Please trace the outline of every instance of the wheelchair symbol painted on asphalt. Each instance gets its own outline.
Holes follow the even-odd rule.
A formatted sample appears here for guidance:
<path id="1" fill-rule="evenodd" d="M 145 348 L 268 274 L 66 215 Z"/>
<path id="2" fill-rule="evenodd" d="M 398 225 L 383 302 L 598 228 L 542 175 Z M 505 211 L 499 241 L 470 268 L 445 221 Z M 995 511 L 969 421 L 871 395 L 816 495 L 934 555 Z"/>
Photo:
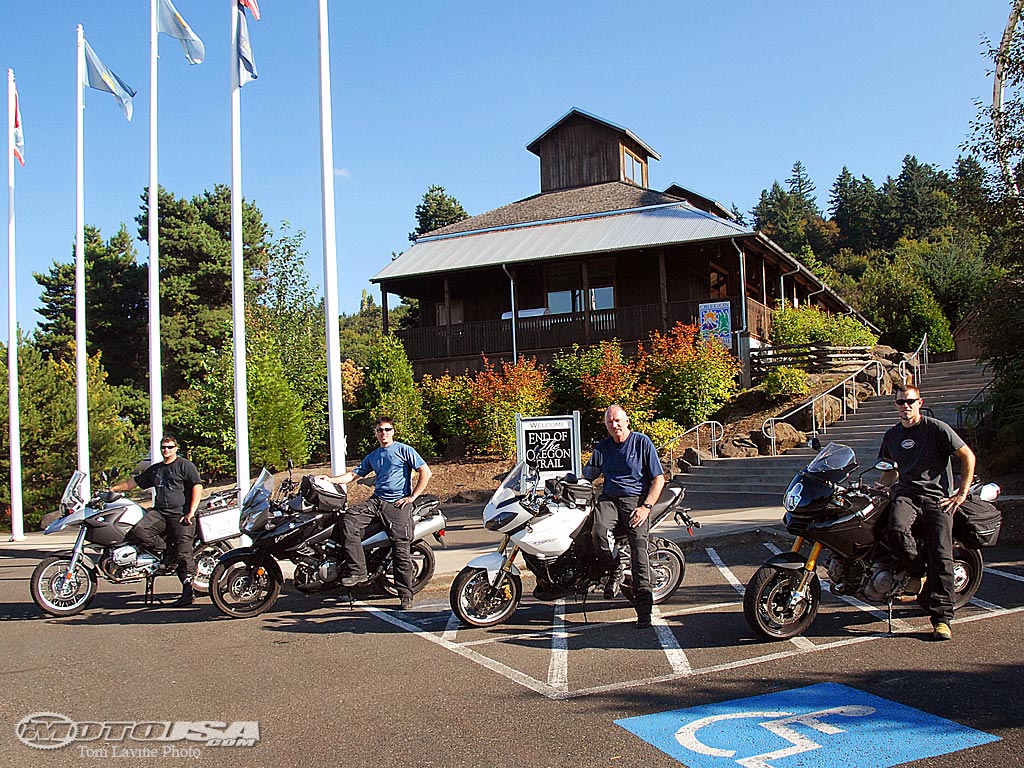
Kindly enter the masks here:
<path id="1" fill-rule="evenodd" d="M 616 723 L 690 768 L 831 768 L 839 764 L 847 768 L 886 768 L 919 759 L 946 754 L 998 740 L 998 737 L 843 685 L 828 683 L 756 697 L 620 720 Z"/>

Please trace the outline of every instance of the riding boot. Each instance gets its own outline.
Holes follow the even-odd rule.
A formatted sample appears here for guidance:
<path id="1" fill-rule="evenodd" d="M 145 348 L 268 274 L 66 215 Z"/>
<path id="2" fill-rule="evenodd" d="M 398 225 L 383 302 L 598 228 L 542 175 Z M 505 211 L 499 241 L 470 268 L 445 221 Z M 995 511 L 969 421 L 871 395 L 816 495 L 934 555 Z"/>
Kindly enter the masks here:
<path id="1" fill-rule="evenodd" d="M 652 627 L 653 595 L 649 590 L 637 590 L 634 594 L 635 608 L 637 615 L 637 629 L 646 629 Z"/>
<path id="2" fill-rule="evenodd" d="M 191 606 L 194 602 L 195 597 L 192 579 L 190 577 L 182 583 L 182 593 L 179 599 L 174 604 L 175 607 L 184 607 Z"/>

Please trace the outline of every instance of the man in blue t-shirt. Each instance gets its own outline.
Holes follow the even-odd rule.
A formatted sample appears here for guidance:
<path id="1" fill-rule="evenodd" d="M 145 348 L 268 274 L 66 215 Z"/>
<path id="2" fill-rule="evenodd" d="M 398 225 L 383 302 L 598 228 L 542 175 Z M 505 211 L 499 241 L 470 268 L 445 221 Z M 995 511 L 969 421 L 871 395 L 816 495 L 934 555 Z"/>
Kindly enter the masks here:
<path id="1" fill-rule="evenodd" d="M 423 493 L 432 475 L 430 468 L 414 448 L 394 440 L 395 428 L 392 418 L 382 416 L 376 420 L 375 434 L 380 446 L 365 457 L 356 469 L 328 479 L 342 485 L 375 472 L 374 494 L 364 503 L 349 510 L 343 517 L 343 550 L 349 565 L 349 574 L 341 580 L 342 586 L 351 587 L 368 580 L 365 556 L 361 543 L 365 529 L 374 517 L 381 519 L 392 541 L 395 581 L 402 611 L 412 607 L 414 566 L 410 550 L 413 528 L 411 511 L 413 502 Z M 412 489 L 411 474 L 413 470 L 419 471 L 416 486 Z"/>
<path id="2" fill-rule="evenodd" d="M 664 472 L 653 443 L 647 435 L 629 430 L 629 415 L 618 405 L 612 405 L 605 412 L 604 420 L 609 436 L 598 443 L 582 474 L 591 481 L 604 474 L 604 485 L 593 514 L 592 536 L 601 569 L 607 573 L 604 595 L 607 600 L 613 598 L 623 578 L 614 541 L 614 528 L 620 521 L 626 530 L 631 552 L 632 588 L 638 628 L 650 628 L 653 603 L 651 588 L 651 570 L 648 555 L 649 515 L 665 484 Z"/>

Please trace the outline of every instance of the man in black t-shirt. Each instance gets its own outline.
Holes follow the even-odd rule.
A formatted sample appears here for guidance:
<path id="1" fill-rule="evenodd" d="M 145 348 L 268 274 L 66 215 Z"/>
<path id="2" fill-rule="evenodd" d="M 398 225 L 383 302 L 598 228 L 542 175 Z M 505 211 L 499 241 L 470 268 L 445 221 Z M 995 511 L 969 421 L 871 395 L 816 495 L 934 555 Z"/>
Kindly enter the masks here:
<path id="1" fill-rule="evenodd" d="M 889 544 L 898 559 L 897 567 L 910 573 L 907 592 L 920 593 L 923 570 L 911 528 L 919 518 L 923 519 L 927 564 L 927 577 L 921 601 L 930 614 L 936 640 L 951 640 L 954 597 L 952 518 L 955 511 L 967 498 L 975 466 L 975 455 L 953 429 L 943 422 L 920 414 L 923 401 L 919 388 L 905 385 L 896 391 L 895 404 L 901 420 L 884 434 L 878 458 L 896 461 L 898 478 L 893 488 L 893 499 L 887 536 Z M 951 459 L 954 455 L 961 461 L 961 484 L 954 493 Z M 881 481 L 889 485 L 896 478 L 886 473 Z"/>
<path id="2" fill-rule="evenodd" d="M 197 468 L 190 461 L 178 456 L 178 442 L 173 436 L 163 436 L 160 446 L 163 460 L 152 465 L 137 476 L 111 486 L 111 491 L 126 491 L 136 487 L 145 489 L 154 488 L 156 493 L 153 507 L 132 530 L 130 535 L 137 542 L 151 551 L 160 552 L 167 546 L 173 550 L 178 576 L 183 585 L 182 594 L 176 605 L 187 606 L 194 602 L 193 580 L 196 568 L 193 552 L 193 543 L 195 535 L 195 514 L 199 504 L 203 488 Z"/>

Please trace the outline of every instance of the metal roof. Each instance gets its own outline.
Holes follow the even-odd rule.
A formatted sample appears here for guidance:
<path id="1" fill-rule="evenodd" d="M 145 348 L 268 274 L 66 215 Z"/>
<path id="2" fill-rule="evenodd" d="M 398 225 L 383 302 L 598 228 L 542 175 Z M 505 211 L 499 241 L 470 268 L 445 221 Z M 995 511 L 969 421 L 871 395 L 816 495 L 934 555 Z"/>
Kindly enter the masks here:
<path id="1" fill-rule="evenodd" d="M 419 239 L 413 246 L 371 279 L 373 283 L 448 271 L 497 266 L 545 259 L 714 239 L 754 235 L 753 230 L 696 209 L 687 202 L 571 217 Z"/>

